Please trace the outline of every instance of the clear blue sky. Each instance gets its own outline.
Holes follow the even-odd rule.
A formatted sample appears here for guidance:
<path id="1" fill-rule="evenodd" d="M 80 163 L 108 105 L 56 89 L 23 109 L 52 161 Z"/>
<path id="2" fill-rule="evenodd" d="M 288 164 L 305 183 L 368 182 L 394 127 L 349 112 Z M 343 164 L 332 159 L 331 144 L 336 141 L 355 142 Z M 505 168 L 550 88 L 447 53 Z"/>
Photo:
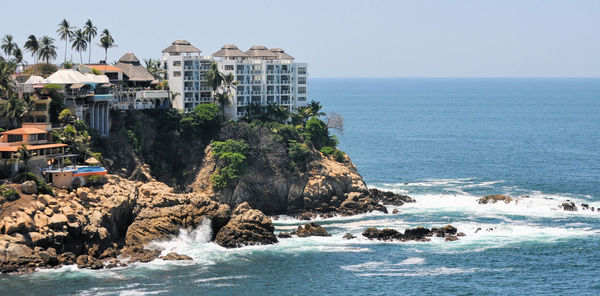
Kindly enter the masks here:
<path id="1" fill-rule="evenodd" d="M 244 50 L 256 44 L 282 48 L 302 62 L 308 62 L 311 77 L 493 77 L 504 76 L 531 77 L 600 77 L 600 1 L 572 0 L 431 1 L 329 1 L 323 0 L 281 1 L 181 1 L 175 0 L 149 1 L 56 1 L 25 0 L 21 1 L 3 1 L 3 16 L 0 20 L 0 34 L 12 33 L 21 47 L 29 34 L 56 36 L 57 24 L 65 17 L 74 25 L 82 26 L 87 18 L 92 19 L 99 29 L 109 28 L 119 47 L 109 50 L 109 61 L 117 60 L 124 53 L 133 52 L 140 58 L 159 57 L 161 50 L 177 39 L 187 39 L 206 54 L 211 54 L 227 43 L 234 43 Z M 102 49 L 95 46 L 92 53 L 96 60 L 103 57 Z M 63 56 L 64 43 L 58 41 L 60 62 Z M 78 54 L 73 52 L 73 61 L 79 61 Z"/>

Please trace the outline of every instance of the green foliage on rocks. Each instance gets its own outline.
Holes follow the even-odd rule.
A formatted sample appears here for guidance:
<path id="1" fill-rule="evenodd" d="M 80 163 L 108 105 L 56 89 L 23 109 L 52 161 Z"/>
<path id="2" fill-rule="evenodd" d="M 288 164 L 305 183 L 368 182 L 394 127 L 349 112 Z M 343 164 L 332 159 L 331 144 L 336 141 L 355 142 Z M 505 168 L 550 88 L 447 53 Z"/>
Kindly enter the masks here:
<path id="1" fill-rule="evenodd" d="M 12 201 L 16 200 L 20 198 L 20 194 L 15 190 L 11 188 L 7 189 L 3 189 L 1 195 L 2 193 L 2 195 L 6 201 Z"/>
<path id="2" fill-rule="evenodd" d="M 332 155 L 336 150 L 334 148 L 327 146 L 325 146 L 320 149 L 321 153 L 322 153 L 327 156 Z"/>
<path id="3" fill-rule="evenodd" d="M 179 123 L 181 134 L 187 137 L 201 137 L 206 136 L 218 129 L 222 122 L 222 112 L 220 107 L 213 103 L 209 104 L 201 104 L 195 107 L 194 110 L 181 119 Z"/>
<path id="4" fill-rule="evenodd" d="M 335 160 L 339 162 L 344 162 L 346 158 L 345 157 L 345 153 L 340 150 L 336 150 L 333 154 Z"/>
<path id="5" fill-rule="evenodd" d="M 293 161 L 297 163 L 302 162 L 306 160 L 310 154 L 310 150 L 306 144 L 304 144 L 298 143 L 294 141 L 290 143 L 288 150 L 290 157 Z"/>
<path id="6" fill-rule="evenodd" d="M 67 144 L 66 150 L 67 154 L 77 154 L 77 161 L 82 162 L 94 153 L 91 148 L 91 137 L 86 128 L 85 123 L 78 121 L 73 124 L 75 125 L 67 124 L 64 128 L 52 131 L 52 137 L 54 141 L 60 143 Z"/>
<path id="7" fill-rule="evenodd" d="M 32 181 L 36 183 L 37 190 L 39 194 L 46 194 L 53 195 L 53 192 L 51 188 L 42 180 L 37 176 L 34 174 L 29 172 L 25 172 L 17 175 L 13 178 L 13 182 L 18 183 L 22 183 L 26 181 Z"/>
<path id="8" fill-rule="evenodd" d="M 248 145 L 242 140 L 235 140 L 229 139 L 225 141 L 212 141 L 212 153 L 219 161 L 221 167 L 212 174 L 210 180 L 213 188 L 218 190 L 223 189 L 230 185 L 232 181 L 242 176 L 247 166 L 247 158 L 245 154 Z"/>

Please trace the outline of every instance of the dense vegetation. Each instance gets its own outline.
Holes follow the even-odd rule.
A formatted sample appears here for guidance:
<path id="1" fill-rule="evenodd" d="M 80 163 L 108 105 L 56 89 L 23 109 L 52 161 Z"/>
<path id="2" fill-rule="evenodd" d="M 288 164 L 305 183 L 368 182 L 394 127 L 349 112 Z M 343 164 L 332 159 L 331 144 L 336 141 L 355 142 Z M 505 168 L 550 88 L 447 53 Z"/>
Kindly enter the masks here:
<path id="1" fill-rule="evenodd" d="M 223 189 L 230 185 L 232 181 L 242 176 L 243 173 L 246 168 L 247 164 L 246 162 L 247 158 L 244 154 L 246 152 L 247 146 L 244 140 L 235 140 L 229 139 L 225 141 L 212 141 L 212 152 L 219 161 L 221 166 L 211 175 L 211 182 L 214 189 Z"/>

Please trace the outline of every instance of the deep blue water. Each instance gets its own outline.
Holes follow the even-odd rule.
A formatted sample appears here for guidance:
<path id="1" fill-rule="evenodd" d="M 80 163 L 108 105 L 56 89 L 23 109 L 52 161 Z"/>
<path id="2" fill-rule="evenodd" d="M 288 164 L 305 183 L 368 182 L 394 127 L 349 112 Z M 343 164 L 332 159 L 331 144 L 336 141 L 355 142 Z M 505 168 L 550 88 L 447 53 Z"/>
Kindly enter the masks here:
<path id="1" fill-rule="evenodd" d="M 192 256 L 194 263 L 167 263 L 159 260 L 118 270 L 98 271 L 80 271 L 72 268 L 26 275 L 0 275 L 0 295 L 200 295 L 399 295 L 504 295 L 508 294 L 557 295 L 600 295 L 600 212 L 585 210 L 566 212 L 558 207 L 566 199 L 596 207 L 600 205 L 600 79 L 311 79 L 310 96 L 321 101 L 327 111 L 341 114 L 345 119 L 345 132 L 340 137 L 340 147 L 349 154 L 369 185 L 412 195 L 418 202 L 400 207 L 397 215 L 379 213 L 319 220 L 334 236 L 325 238 L 297 238 L 282 240 L 277 245 L 227 250 L 208 242 L 208 224 L 159 246 Z M 468 235 L 453 243 L 435 239 L 426 243 L 379 243 L 360 238 L 360 233 L 367 227 L 390 227 L 402 230 L 407 227 L 444 225 L 450 223 Z M 518 202 L 479 205 L 476 198 L 493 193 L 509 194 L 518 198 Z M 283 217 L 276 222 L 276 231 L 290 231 L 302 222 Z M 358 239 L 347 241 L 340 237 L 347 231 L 357 235 Z"/>

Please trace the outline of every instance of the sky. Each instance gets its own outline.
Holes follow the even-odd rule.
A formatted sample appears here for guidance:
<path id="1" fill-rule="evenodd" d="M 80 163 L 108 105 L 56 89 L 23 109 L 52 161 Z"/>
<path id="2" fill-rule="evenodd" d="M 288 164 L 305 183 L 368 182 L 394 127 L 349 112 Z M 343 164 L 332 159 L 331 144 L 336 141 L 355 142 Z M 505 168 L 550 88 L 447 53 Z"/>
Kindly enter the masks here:
<path id="1" fill-rule="evenodd" d="M 64 18 L 80 28 L 90 18 L 100 31 L 106 28 L 110 30 L 118 47 L 108 50 L 108 62 L 117 61 L 124 53 L 133 52 L 140 58 L 160 58 L 162 50 L 178 39 L 188 40 L 207 55 L 212 54 L 225 44 L 232 43 L 244 51 L 253 45 L 282 48 L 299 62 L 307 62 L 310 77 L 600 77 L 600 1 L 594 0 L 512 0 L 490 1 L 443 0 L 399 1 L 311 0 L 195 1 L 163 0 L 129 1 L 125 0 L 79 1 L 26 0 L 22 1 L 5 1 L 2 5 L 5 12 L 0 20 L 0 35 L 12 34 L 21 48 L 29 35 L 48 35 L 57 39 L 59 63 L 64 57 L 64 41 L 59 41 L 56 31 L 59 22 Z M 92 50 L 93 62 L 104 58 L 103 49 L 94 44 Z M 74 51 L 67 54 L 75 62 L 79 61 L 78 53 Z"/>

